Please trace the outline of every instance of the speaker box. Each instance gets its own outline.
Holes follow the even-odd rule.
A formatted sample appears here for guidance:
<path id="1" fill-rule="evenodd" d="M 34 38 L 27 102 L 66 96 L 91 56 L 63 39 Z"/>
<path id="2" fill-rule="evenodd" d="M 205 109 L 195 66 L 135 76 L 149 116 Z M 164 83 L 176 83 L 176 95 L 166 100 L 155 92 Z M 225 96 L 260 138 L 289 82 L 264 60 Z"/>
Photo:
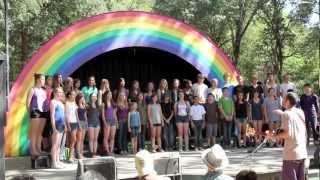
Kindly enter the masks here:
<path id="1" fill-rule="evenodd" d="M 157 153 L 157 154 L 154 160 L 154 168 L 158 175 L 163 175 L 169 177 L 177 176 L 181 177 L 181 168 L 180 157 L 179 153 Z"/>
<path id="2" fill-rule="evenodd" d="M 102 179 L 101 176 L 105 179 L 108 180 L 115 180 L 117 179 L 116 162 L 114 158 L 112 157 L 100 157 L 98 158 L 91 158 L 79 160 L 78 164 L 77 173 L 77 180 L 82 180 L 85 175 L 86 172 L 92 172 L 90 176 L 93 176 L 97 178 L 95 179 Z"/>
<path id="3" fill-rule="evenodd" d="M 31 160 L 31 165 L 32 169 L 44 169 L 51 168 L 51 160 L 50 155 L 40 155 L 42 156 L 32 157 Z"/>

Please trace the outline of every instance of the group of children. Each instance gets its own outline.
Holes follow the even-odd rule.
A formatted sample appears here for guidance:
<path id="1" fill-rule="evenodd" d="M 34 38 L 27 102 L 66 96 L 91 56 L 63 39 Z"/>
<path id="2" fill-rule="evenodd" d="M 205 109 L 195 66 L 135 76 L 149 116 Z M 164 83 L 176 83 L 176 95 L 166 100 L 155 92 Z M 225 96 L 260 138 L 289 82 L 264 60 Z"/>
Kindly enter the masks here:
<path id="1" fill-rule="evenodd" d="M 42 154 L 42 149 L 51 144 L 52 167 L 59 168 L 63 167 L 59 160 L 60 145 L 65 134 L 67 138 L 67 145 L 70 149 L 71 160 L 75 154 L 79 159 L 83 158 L 84 140 L 88 131 L 88 142 L 90 155 L 94 157 L 98 154 L 98 146 L 102 146 L 107 155 L 112 155 L 116 150 L 121 154 L 128 154 L 128 134 L 131 138 L 132 153 L 136 153 L 140 149 L 144 149 L 146 139 L 150 136 L 152 152 L 178 150 L 189 150 L 190 134 L 192 134 L 193 145 L 196 150 L 203 148 L 202 136 L 205 134 L 208 146 L 219 143 L 226 147 L 230 147 L 233 139 L 233 146 L 247 146 L 246 128 L 249 123 L 255 130 L 254 141 L 261 142 L 263 133 L 263 124 L 268 124 L 269 131 L 275 130 L 280 127 L 280 116 L 272 112 L 277 109 L 281 109 L 281 97 L 290 91 L 296 91 L 295 85 L 289 81 L 289 76 L 285 75 L 283 84 L 277 85 L 273 74 L 269 74 L 264 87 L 254 75 L 251 85 L 245 85 L 241 76 L 238 77 L 238 85 L 234 86 L 229 83 L 230 75 L 226 74 L 224 78 L 224 85 L 222 89 L 219 88 L 217 79 L 210 80 L 210 89 L 204 82 L 205 78 L 201 73 L 197 77 L 197 81 L 194 85 L 187 79 L 182 89 L 178 79 L 174 79 L 170 89 L 166 80 L 162 79 L 157 90 L 152 82 L 148 83 L 146 91 L 142 92 L 138 81 L 134 81 L 130 89 L 126 88 L 125 79 L 120 78 L 119 86 L 112 92 L 108 79 L 102 79 L 98 91 L 94 76 L 88 77 L 88 85 L 81 88 L 80 80 L 68 77 L 64 82 L 61 75 L 57 74 L 53 77 L 49 77 L 39 74 L 35 74 L 35 86 L 30 90 L 27 100 L 27 107 L 30 113 L 30 154 L 36 156 Z M 311 90 L 311 86 L 307 84 L 305 87 L 306 95 L 302 96 L 302 101 L 308 101 L 308 103 L 301 102 L 302 109 L 311 115 L 308 121 L 313 121 L 313 127 L 317 123 L 313 118 L 314 111 L 319 112 L 318 100 Z M 316 129 L 312 128 L 315 140 L 319 136 Z M 104 141 L 99 143 L 99 134 Z M 310 108 L 310 102 L 314 104 Z M 278 141 L 275 145 L 282 143 Z"/>

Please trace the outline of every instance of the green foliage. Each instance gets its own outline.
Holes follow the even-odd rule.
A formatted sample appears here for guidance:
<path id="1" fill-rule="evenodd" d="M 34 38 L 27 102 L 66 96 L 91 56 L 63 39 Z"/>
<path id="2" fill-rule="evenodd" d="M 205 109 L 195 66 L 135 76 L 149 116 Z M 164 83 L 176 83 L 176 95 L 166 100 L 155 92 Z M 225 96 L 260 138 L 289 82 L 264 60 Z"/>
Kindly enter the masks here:
<path id="1" fill-rule="evenodd" d="M 295 1 L 291 0 L 178 0 L 61 0 L 11 0 L 9 13 L 10 19 L 10 46 L 11 68 L 11 80 L 14 80 L 26 62 L 41 44 L 57 33 L 73 23 L 83 18 L 105 12 L 127 10 L 151 11 L 173 17 L 192 25 L 207 35 L 221 47 L 222 47 L 229 56 L 236 60 L 236 65 L 247 79 L 254 73 L 258 73 L 262 81 L 265 77 L 266 71 L 275 70 L 279 75 L 288 72 L 293 75 L 294 80 L 300 85 L 306 82 L 316 83 L 319 78 L 320 67 L 319 56 L 319 22 L 314 25 L 307 24 L 314 11 L 316 0 Z M 4 52 L 4 32 L 3 1 L 0 1 L 0 52 Z M 292 8 L 289 12 L 287 9 L 288 3 Z M 239 55 L 235 52 L 238 47 Z"/>

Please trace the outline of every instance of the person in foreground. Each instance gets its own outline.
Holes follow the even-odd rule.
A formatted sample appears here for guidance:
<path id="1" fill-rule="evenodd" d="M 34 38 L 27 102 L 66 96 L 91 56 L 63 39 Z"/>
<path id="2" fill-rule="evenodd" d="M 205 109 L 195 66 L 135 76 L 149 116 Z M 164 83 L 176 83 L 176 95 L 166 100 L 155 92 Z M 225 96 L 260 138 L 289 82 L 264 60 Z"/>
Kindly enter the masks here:
<path id="1" fill-rule="evenodd" d="M 227 157 L 225 152 L 219 144 L 216 144 L 210 148 L 207 149 L 202 153 L 201 158 L 206 166 L 208 167 L 208 171 L 205 178 L 207 180 L 234 180 L 231 177 L 223 174 L 223 170 L 229 165 L 229 161 Z"/>
<path id="2" fill-rule="evenodd" d="M 279 133 L 275 134 L 268 133 L 267 136 L 268 139 L 284 139 L 285 141 L 283 152 L 283 164 L 281 178 L 283 180 L 305 180 L 305 161 L 307 158 L 307 153 L 306 142 L 307 136 L 305 122 L 305 117 L 303 111 L 295 107 L 297 100 L 293 93 L 288 93 L 284 98 L 283 102 L 283 106 L 286 110 L 283 112 L 280 110 L 275 110 L 275 113 L 281 115 L 282 125 Z"/>
<path id="3" fill-rule="evenodd" d="M 137 179 L 142 180 L 170 180 L 170 178 L 166 177 L 159 176 L 154 169 L 154 161 L 152 156 L 151 153 L 146 150 L 140 150 L 135 156 L 135 166 L 137 171 L 138 177 Z"/>

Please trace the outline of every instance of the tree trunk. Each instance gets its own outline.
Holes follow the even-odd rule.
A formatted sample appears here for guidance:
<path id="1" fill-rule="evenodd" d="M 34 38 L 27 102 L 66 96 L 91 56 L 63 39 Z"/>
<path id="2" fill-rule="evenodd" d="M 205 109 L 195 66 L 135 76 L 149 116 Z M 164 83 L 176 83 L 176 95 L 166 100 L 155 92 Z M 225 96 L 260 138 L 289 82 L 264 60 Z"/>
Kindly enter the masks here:
<path id="1" fill-rule="evenodd" d="M 28 34 L 26 26 L 23 24 L 21 24 L 20 35 L 21 39 L 21 43 L 20 48 L 21 52 L 20 61 L 22 62 L 26 62 L 28 55 Z M 20 65 L 22 65 L 21 63 Z"/>

